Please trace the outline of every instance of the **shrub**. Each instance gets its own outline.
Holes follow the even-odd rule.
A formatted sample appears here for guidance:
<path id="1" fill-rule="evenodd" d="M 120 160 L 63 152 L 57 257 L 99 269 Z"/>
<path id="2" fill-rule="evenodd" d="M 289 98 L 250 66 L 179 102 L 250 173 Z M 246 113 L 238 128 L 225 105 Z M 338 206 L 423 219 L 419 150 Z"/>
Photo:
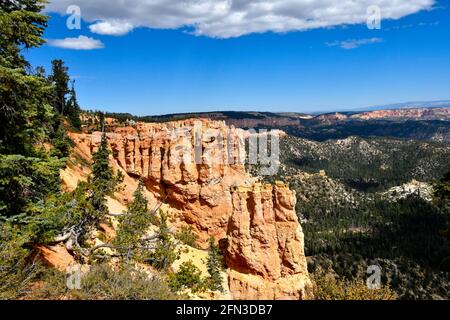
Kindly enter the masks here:
<path id="1" fill-rule="evenodd" d="M 168 278 L 169 280 L 169 285 L 173 290 L 178 291 L 185 289 L 191 289 L 192 292 L 197 292 L 203 290 L 203 287 L 201 277 L 201 272 L 191 261 L 187 261 L 182 263 L 178 272 L 176 273 L 171 273 Z"/>
<path id="2" fill-rule="evenodd" d="M 26 293 L 30 282 L 35 276 L 38 265 L 32 262 L 26 261 L 29 254 L 28 250 L 23 248 L 23 246 L 27 239 L 22 235 L 20 234 L 18 229 L 8 224 L 0 224 L 0 300 L 7 299 L 16 299 Z"/>
<path id="3" fill-rule="evenodd" d="M 331 274 L 327 273 L 322 270 L 318 270 L 312 277 L 314 284 L 314 295 L 317 300 L 395 300 L 395 294 L 387 285 L 379 289 L 369 289 L 366 284 L 362 281 L 353 280 L 353 281 L 337 278 Z"/>
<path id="4" fill-rule="evenodd" d="M 97 265 L 93 265 L 88 273 L 81 278 L 81 288 L 71 290 L 66 287 L 66 274 L 60 272 L 48 270 L 43 276 L 44 286 L 36 291 L 32 297 L 36 299 L 60 299 L 63 297 L 74 300 L 172 300 L 184 297 L 174 294 L 171 290 L 162 280 L 156 277 L 152 278 L 145 272 L 141 270 L 125 264 L 113 269 L 109 264 L 101 264 Z"/>

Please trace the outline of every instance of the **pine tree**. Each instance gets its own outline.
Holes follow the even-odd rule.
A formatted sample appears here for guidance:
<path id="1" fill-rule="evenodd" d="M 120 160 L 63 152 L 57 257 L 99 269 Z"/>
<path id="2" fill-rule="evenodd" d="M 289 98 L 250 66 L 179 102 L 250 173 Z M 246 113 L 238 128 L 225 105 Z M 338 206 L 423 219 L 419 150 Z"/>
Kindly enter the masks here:
<path id="1" fill-rule="evenodd" d="M 114 242 L 114 246 L 119 249 L 117 250 L 128 258 L 133 258 L 137 260 L 143 260 L 146 254 L 146 250 L 141 248 L 142 237 L 143 237 L 150 226 L 151 217 L 148 208 L 148 201 L 143 194 L 144 188 L 144 184 L 141 180 L 133 195 L 134 197 L 132 202 L 128 206 L 126 214 L 119 217 L 120 227 L 117 233 Z"/>
<path id="2" fill-rule="evenodd" d="M 20 52 L 21 48 L 29 48 L 38 47 L 44 43 L 42 36 L 48 17 L 38 13 L 43 7 L 43 1 L 28 1 L 20 5 L 12 1 L 2 1 L 0 5 L 0 121 L 0 153 L 35 155 L 35 142 L 45 138 L 48 132 L 49 125 L 53 116 L 49 103 L 49 99 L 52 89 L 47 82 L 40 78 L 27 73 L 28 63 Z M 23 7 L 27 10 L 19 10 Z"/>
<path id="3" fill-rule="evenodd" d="M 92 179 L 93 184 L 97 186 L 102 192 L 108 193 L 110 189 L 110 183 L 113 179 L 113 172 L 109 164 L 109 157 L 110 153 L 105 132 L 103 132 L 100 146 L 96 153 L 93 154 Z"/>
<path id="4" fill-rule="evenodd" d="M 97 112 L 98 120 L 99 118 L 98 123 L 99 125 L 98 130 L 102 131 L 102 133 L 105 129 L 105 114 L 102 112 Z"/>
<path id="5" fill-rule="evenodd" d="M 73 143 L 68 136 L 66 127 L 65 127 L 63 119 L 61 119 L 60 118 L 58 127 L 52 140 L 52 144 L 53 148 L 52 149 L 51 154 L 59 158 L 63 158 L 68 157 L 73 144 Z"/>
<path id="6" fill-rule="evenodd" d="M 46 42 L 42 37 L 49 18 L 49 17 L 40 13 L 45 6 L 46 0 L 25 0 L 21 1 L 9 0 L 2 0 L 0 3 L 0 52 L 1 66 L 9 68 L 20 68 L 22 73 L 29 64 L 20 52 L 22 48 L 28 49 L 40 46 Z"/>
<path id="7" fill-rule="evenodd" d="M 109 158 L 110 152 L 107 141 L 106 132 L 103 130 L 101 143 L 97 152 L 93 156 L 93 160 L 92 173 L 90 179 L 92 186 L 91 202 L 98 220 L 99 220 L 107 213 L 106 196 L 110 196 L 117 191 L 117 187 L 123 180 L 122 174 L 115 175 L 109 164 Z"/>
<path id="8" fill-rule="evenodd" d="M 40 66 L 36 67 L 34 72 L 36 76 L 40 78 L 45 79 L 47 80 L 46 71 L 44 67 L 43 66 Z"/>
<path id="9" fill-rule="evenodd" d="M 160 210 L 160 220 L 158 232 L 158 241 L 156 247 L 149 260 L 150 263 L 156 268 L 160 270 L 166 270 L 179 258 L 179 254 L 176 248 L 176 245 L 173 241 L 170 235 L 169 228 L 167 222 L 168 217 L 166 213 Z"/>
<path id="10" fill-rule="evenodd" d="M 434 183 L 434 194 L 436 198 L 448 204 L 446 205 L 450 207 L 450 172 L 447 172 L 443 178 L 438 181 Z"/>
<path id="11" fill-rule="evenodd" d="M 42 35 L 47 24 L 48 17 L 39 13 L 44 7 L 45 1 L 34 0 L 20 1 L 13 1 L 5 0 L 0 3 L 0 135 L 0 215 L 13 216 L 24 215 L 32 204 L 44 200 L 49 193 L 58 193 L 59 187 L 58 172 L 63 163 L 54 158 L 50 158 L 39 145 L 48 140 L 54 120 L 54 115 L 51 105 L 52 86 L 43 78 L 29 73 L 29 64 L 21 53 L 21 49 L 27 49 L 41 46 L 44 42 Z"/>
<path id="12" fill-rule="evenodd" d="M 27 245 L 30 241 L 30 220 L 40 215 L 40 208 L 47 198 L 60 192 L 59 172 L 64 162 L 56 157 L 50 157 L 41 146 L 45 142 L 49 142 L 55 116 L 52 105 L 53 86 L 45 78 L 43 68 L 34 72 L 22 54 L 22 49 L 37 48 L 46 42 L 42 37 L 49 17 L 40 13 L 47 1 L 35 0 L 1 0 L 0 6 L 0 209 L 0 299 L 15 299 L 26 291 L 36 272 L 36 266 L 31 258 Z"/>
<path id="13" fill-rule="evenodd" d="M 91 201 L 94 208 L 99 216 L 102 216 L 107 213 L 106 196 L 111 194 L 112 185 L 114 177 L 111 167 L 109 165 L 109 154 L 110 154 L 107 143 L 106 135 L 103 131 L 101 144 L 97 152 L 93 155 L 92 178 L 91 180 L 92 184 L 92 192 Z"/>
<path id="14" fill-rule="evenodd" d="M 55 111 L 62 115 L 67 115 L 67 98 L 66 98 L 70 91 L 68 86 L 70 78 L 68 74 L 68 67 L 65 66 L 64 61 L 57 59 L 52 61 L 52 73 L 48 79 L 53 83 L 54 89 L 53 105 L 55 109 Z"/>
<path id="15" fill-rule="evenodd" d="M 131 202 L 128 206 L 128 212 L 129 214 L 140 215 L 148 215 L 148 201 L 145 197 L 143 193 L 145 186 L 144 187 L 144 182 L 140 179 L 138 186 L 133 195 L 133 202 Z"/>
<path id="16" fill-rule="evenodd" d="M 75 129 L 80 130 L 81 128 L 81 123 L 80 114 L 81 110 L 77 100 L 75 88 L 75 81 L 72 81 L 72 85 L 69 93 L 70 97 L 67 103 L 67 113 L 68 117 L 71 122 L 72 125 Z"/>
<path id="17" fill-rule="evenodd" d="M 209 251 L 207 263 L 207 270 L 209 274 L 209 277 L 206 282 L 207 286 L 210 290 L 223 292 L 224 290 L 222 285 L 223 281 L 221 273 L 222 265 L 222 260 L 220 251 L 218 247 L 215 243 L 215 238 L 211 237 L 209 241 Z"/>

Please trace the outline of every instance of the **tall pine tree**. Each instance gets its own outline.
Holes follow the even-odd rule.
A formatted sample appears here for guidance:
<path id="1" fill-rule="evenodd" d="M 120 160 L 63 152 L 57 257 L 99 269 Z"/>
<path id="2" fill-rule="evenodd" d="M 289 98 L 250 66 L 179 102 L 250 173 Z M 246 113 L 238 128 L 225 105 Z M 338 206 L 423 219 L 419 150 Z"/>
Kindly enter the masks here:
<path id="1" fill-rule="evenodd" d="M 35 272 L 33 265 L 29 265 L 29 252 L 24 245 L 29 241 L 28 223 L 31 213 L 35 213 L 34 208 L 52 194 L 57 194 L 59 190 L 59 170 L 62 165 L 59 159 L 49 157 L 39 145 L 48 140 L 54 118 L 51 100 L 52 86 L 39 75 L 29 73 L 30 67 L 20 50 L 40 47 L 45 42 L 42 36 L 49 17 L 40 13 L 47 2 L 40 0 L 1 0 L 0 5 L 0 204 L 0 299 L 14 299 L 25 291 Z"/>
<path id="2" fill-rule="evenodd" d="M 107 213 L 106 196 L 111 196 L 116 191 L 117 187 L 123 180 L 122 174 L 115 175 L 109 164 L 109 159 L 110 151 L 108 145 L 107 138 L 105 130 L 103 130 L 102 135 L 101 143 L 98 150 L 93 156 L 93 162 L 91 179 L 92 187 L 92 191 L 91 200 L 93 208 L 97 211 L 98 216 L 101 217 Z M 104 124 L 100 125 L 104 128 Z"/>
<path id="3" fill-rule="evenodd" d="M 72 81 L 72 85 L 69 93 L 70 95 L 69 99 L 67 102 L 67 114 L 70 121 L 72 125 L 75 129 L 80 130 L 81 128 L 81 123 L 80 114 L 81 110 L 77 100 L 75 88 L 75 81 Z"/>
<path id="4" fill-rule="evenodd" d="M 111 189 L 110 184 L 113 179 L 113 172 L 109 164 L 109 157 L 110 153 L 107 141 L 106 133 L 103 131 L 102 136 L 101 143 L 97 151 L 93 156 L 92 177 L 92 182 L 101 192 L 108 193 Z"/>
<path id="5" fill-rule="evenodd" d="M 68 88 L 70 78 L 68 72 L 68 67 L 65 66 L 64 61 L 57 59 L 52 61 L 52 73 L 49 77 L 49 80 L 53 83 L 54 89 L 53 104 L 55 111 L 62 115 L 67 115 L 67 96 L 69 93 L 69 86 Z"/>
<path id="6" fill-rule="evenodd" d="M 52 89 L 44 80 L 27 73 L 28 63 L 20 52 L 22 48 L 28 49 L 41 46 L 44 42 L 42 35 L 47 24 L 48 17 L 39 13 L 43 9 L 44 1 L 1 1 L 0 6 L 0 131 L 0 153 L 35 155 L 35 142 L 45 138 L 47 125 L 53 117 L 49 103 L 49 99 Z"/>
<path id="7" fill-rule="evenodd" d="M 48 194 L 57 193 L 59 189 L 59 177 L 58 172 L 63 163 L 54 158 L 49 158 L 41 146 L 43 142 L 48 141 L 54 119 L 54 115 L 51 105 L 51 96 L 53 88 L 46 80 L 29 72 L 29 64 L 21 54 L 21 50 L 40 46 L 45 42 L 42 37 L 48 18 L 40 13 L 46 2 L 38 0 L 16 1 L 5 0 L 0 3 L 0 152 L 0 215 L 9 216 L 23 215 L 30 209 L 30 205 L 43 200 Z"/>
<path id="8" fill-rule="evenodd" d="M 143 182 L 141 180 L 133 195 L 134 197 L 132 202 L 128 206 L 127 213 L 119 217 L 120 227 L 114 240 L 114 244 L 118 249 L 120 253 L 129 258 L 133 258 L 137 260 L 142 260 L 145 256 L 147 250 L 143 249 L 141 244 L 142 238 L 146 233 L 151 224 L 151 216 L 148 210 L 148 201 L 145 197 L 143 192 L 145 187 Z"/>
<path id="9" fill-rule="evenodd" d="M 222 286 L 223 281 L 221 273 L 222 265 L 222 260 L 220 250 L 215 243 L 215 238 L 211 236 L 209 243 L 209 250 L 207 264 L 207 269 L 209 276 L 206 282 L 207 286 L 210 290 L 224 292 L 223 285 Z"/>

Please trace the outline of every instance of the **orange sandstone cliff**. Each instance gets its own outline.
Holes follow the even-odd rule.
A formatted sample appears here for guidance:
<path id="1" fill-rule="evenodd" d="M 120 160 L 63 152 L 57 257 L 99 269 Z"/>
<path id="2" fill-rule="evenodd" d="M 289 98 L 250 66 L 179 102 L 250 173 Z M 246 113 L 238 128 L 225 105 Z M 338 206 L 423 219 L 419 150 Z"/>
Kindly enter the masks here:
<path id="1" fill-rule="evenodd" d="M 229 274 L 229 289 L 234 298 L 239 299 L 307 299 L 310 284 L 307 271 L 307 266 L 304 251 L 304 242 L 302 230 L 295 211 L 295 193 L 282 183 L 278 183 L 274 186 L 257 183 L 250 187 L 239 187 L 233 193 L 233 208 L 228 227 L 227 236 L 221 243 L 227 265 L 230 269 Z"/>
<path id="2" fill-rule="evenodd" d="M 211 235 L 219 240 L 228 269 L 228 283 L 231 296 L 235 299 L 306 299 L 311 285 L 308 275 L 304 252 L 303 233 L 295 211 L 296 194 L 281 182 L 274 185 L 263 185 L 246 173 L 244 163 L 245 158 L 244 131 L 227 125 L 222 121 L 202 120 L 177 121 L 160 124 L 139 123 L 131 127 L 117 127 L 106 134 L 112 152 L 111 161 L 114 168 L 125 175 L 125 191 L 121 196 L 124 201 L 130 200 L 138 178 L 143 179 L 148 192 L 155 201 L 161 201 L 171 208 L 174 227 L 189 225 L 198 236 L 198 246 L 206 250 Z M 72 134 L 78 151 L 88 158 L 98 148 L 102 134 L 95 132 L 91 134 Z"/>

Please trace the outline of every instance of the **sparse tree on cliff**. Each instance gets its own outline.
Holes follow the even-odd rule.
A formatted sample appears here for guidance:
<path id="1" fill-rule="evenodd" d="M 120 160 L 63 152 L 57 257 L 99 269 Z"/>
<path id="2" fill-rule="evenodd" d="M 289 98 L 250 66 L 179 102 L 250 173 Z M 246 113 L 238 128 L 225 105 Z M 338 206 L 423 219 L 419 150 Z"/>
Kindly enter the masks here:
<path id="1" fill-rule="evenodd" d="M 107 141 L 106 133 L 104 131 L 102 134 L 101 143 L 97 151 L 93 155 L 92 178 L 92 183 L 96 185 L 100 191 L 107 193 L 110 189 L 109 184 L 113 179 L 113 173 L 112 169 L 109 165 L 109 158 L 110 152 Z"/>
<path id="2" fill-rule="evenodd" d="M 93 156 L 93 162 L 91 179 L 92 187 L 91 201 L 93 208 L 97 211 L 96 214 L 99 219 L 108 213 L 108 209 L 106 203 L 106 196 L 111 196 L 116 191 L 118 186 L 123 180 L 122 174 L 115 175 L 109 164 L 109 158 L 110 152 L 107 141 L 106 132 L 103 130 L 101 143 L 97 152 Z"/>
<path id="3" fill-rule="evenodd" d="M 146 250 L 145 246 L 153 239 L 145 239 L 143 238 L 151 224 L 151 214 L 148 209 L 148 202 L 143 193 L 145 187 L 141 179 L 134 195 L 134 199 L 128 206 L 127 212 L 119 217 L 120 227 L 116 235 L 114 242 L 114 246 L 120 254 L 128 259 L 133 258 L 137 260 L 141 260 L 144 258 Z M 155 235 L 154 240 L 158 239 Z"/>
<path id="4" fill-rule="evenodd" d="M 215 243 L 215 238 L 211 237 L 209 241 L 209 251 L 207 263 L 207 270 L 210 276 L 206 280 L 206 285 L 210 290 L 223 292 L 224 291 L 222 283 L 223 283 L 223 279 L 221 274 L 222 264 L 222 258 L 219 247 Z"/>
<path id="5" fill-rule="evenodd" d="M 121 174 L 115 176 L 112 169 L 109 165 L 109 151 L 105 132 L 103 133 L 101 143 L 98 150 L 93 156 L 93 160 L 92 173 L 87 182 L 80 183 L 77 188 L 72 194 L 66 195 L 70 200 L 55 204 L 55 211 L 50 220 L 62 221 L 64 225 L 59 228 L 63 230 L 52 242 L 65 242 L 66 246 L 70 251 L 74 251 L 85 257 L 89 256 L 93 249 L 86 246 L 86 241 L 98 225 L 109 213 L 106 196 L 110 196 L 116 191 L 123 178 Z M 71 219 L 66 219 L 70 210 L 74 212 Z M 68 204 L 70 208 L 65 208 Z"/>
<path id="6" fill-rule="evenodd" d="M 168 217 L 166 213 L 160 210 L 160 217 L 159 228 L 157 233 L 158 239 L 155 249 L 151 256 L 148 260 L 153 266 L 160 270 L 167 270 L 179 257 L 179 253 L 174 242 L 171 237 L 169 228 L 167 222 Z"/>

